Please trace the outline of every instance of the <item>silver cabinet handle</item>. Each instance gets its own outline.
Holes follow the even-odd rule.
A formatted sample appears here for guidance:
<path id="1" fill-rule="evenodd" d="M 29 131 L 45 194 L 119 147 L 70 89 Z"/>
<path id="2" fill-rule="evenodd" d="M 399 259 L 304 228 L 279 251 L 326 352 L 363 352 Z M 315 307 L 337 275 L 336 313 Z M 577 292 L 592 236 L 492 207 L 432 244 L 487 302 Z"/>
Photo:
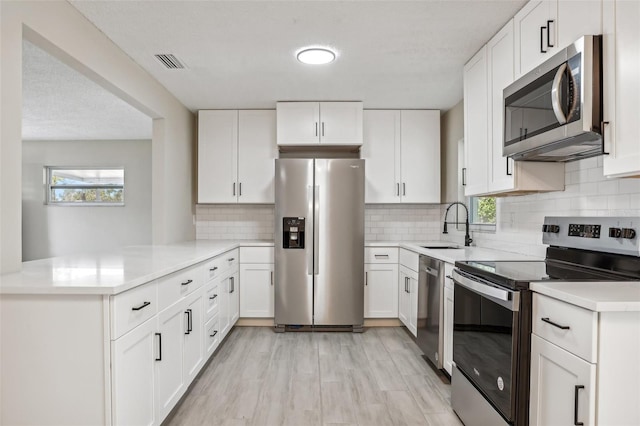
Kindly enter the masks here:
<path id="1" fill-rule="evenodd" d="M 584 389 L 584 385 L 575 385 L 574 390 L 574 425 L 577 426 L 583 426 L 584 424 L 583 422 L 579 422 L 578 419 L 578 414 L 579 408 L 578 410 L 579 398 L 579 391 L 580 389 Z"/>
<path id="2" fill-rule="evenodd" d="M 411 293 L 410 288 L 410 278 L 408 277 L 406 278 L 407 282 L 407 293 Z"/>
<path id="3" fill-rule="evenodd" d="M 158 357 L 154 359 L 156 360 L 154 361 L 161 361 L 162 359 L 162 340 L 161 333 L 155 333 L 156 336 L 158 336 Z"/>

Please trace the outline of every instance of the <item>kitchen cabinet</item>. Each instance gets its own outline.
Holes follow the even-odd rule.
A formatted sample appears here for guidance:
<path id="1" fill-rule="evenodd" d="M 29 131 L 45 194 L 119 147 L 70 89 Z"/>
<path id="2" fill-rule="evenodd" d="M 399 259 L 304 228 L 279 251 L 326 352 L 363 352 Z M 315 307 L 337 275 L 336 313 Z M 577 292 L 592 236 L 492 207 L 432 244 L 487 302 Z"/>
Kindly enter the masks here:
<path id="1" fill-rule="evenodd" d="M 398 249 L 390 247 L 377 247 L 373 248 L 365 248 L 365 259 L 364 318 L 398 318 L 398 298 L 399 294 L 398 287 Z"/>
<path id="2" fill-rule="evenodd" d="M 400 249 L 399 257 L 400 261 L 399 271 L 398 300 L 399 298 L 398 311 L 398 316 L 401 321 L 414 336 L 417 336 L 417 321 L 418 299 L 418 272 L 419 258 L 418 254 L 404 249 Z"/>
<path id="3" fill-rule="evenodd" d="M 504 112 L 503 89 L 514 81 L 513 34 L 513 21 L 509 21 L 464 67 L 465 165 L 463 177 L 465 196 L 482 196 L 487 195 L 500 196 L 564 190 L 564 163 L 557 163 L 520 161 L 516 162 L 503 156 L 502 152 L 504 136 Z"/>
<path id="4" fill-rule="evenodd" d="M 436 110 L 364 110 L 364 142 L 360 157 L 366 160 L 365 182 L 365 203 L 440 203 L 440 112 Z"/>
<path id="5" fill-rule="evenodd" d="M 291 145 L 295 146 L 306 145 L 340 145 L 357 146 L 363 144 L 362 113 L 362 102 L 277 102 L 277 142 L 279 146 Z"/>
<path id="6" fill-rule="evenodd" d="M 603 156 L 603 174 L 609 177 L 640 177 L 640 120 L 638 120 L 638 100 L 640 100 L 640 86 L 637 79 L 640 74 L 640 8 L 640 2 L 614 0 L 603 2 L 603 63 L 604 121 L 609 122 L 604 128 L 605 149 L 610 153 Z"/>
<path id="7" fill-rule="evenodd" d="M 276 141 L 276 118 L 274 110 L 203 110 L 198 112 L 198 203 L 274 203 L 274 160 L 278 157 Z"/>
<path id="8" fill-rule="evenodd" d="M 579 0 L 575 1 L 561 0 L 531 0 L 514 16 L 515 36 L 515 77 L 519 78 L 582 36 L 589 35 L 602 34 L 602 8 L 603 2 L 599 0 Z"/>
<path id="9" fill-rule="evenodd" d="M 634 379 L 640 375 L 640 367 L 637 362 L 640 355 L 640 311 L 592 311 L 552 297 L 534 293 L 532 322 L 530 420 L 531 425 L 581 424 L 588 425 L 640 424 L 640 408 L 637 403 L 640 393 L 640 382 Z"/>
<path id="10" fill-rule="evenodd" d="M 247 318 L 274 318 L 274 284 L 273 279 L 274 267 L 274 263 L 267 263 L 261 264 L 249 263 L 251 264 L 240 264 L 240 281 L 241 285 L 239 294 L 240 298 L 240 317 Z"/>
<path id="11" fill-rule="evenodd" d="M 203 290 L 199 289 L 184 301 L 184 308 L 186 315 L 185 331 L 183 335 L 184 341 L 184 347 L 183 362 L 185 381 L 187 383 L 191 383 L 204 363 L 204 348 L 203 329 L 205 325 L 203 311 L 204 306 L 203 302 L 204 294 Z"/>
<path id="12" fill-rule="evenodd" d="M 155 380 L 155 366 L 158 355 L 158 342 L 156 332 L 156 322 L 154 317 L 112 343 L 112 359 L 118 361 L 113 365 L 112 376 L 113 398 L 113 424 L 142 425 L 152 425 L 157 424 L 154 395 L 156 385 Z"/>
<path id="13" fill-rule="evenodd" d="M 451 276 L 454 266 L 453 264 L 445 263 L 444 301 L 443 312 L 444 325 L 443 330 L 444 335 L 443 338 L 443 366 L 446 372 L 452 376 L 453 346 L 454 307 L 454 283 Z"/>
<path id="14" fill-rule="evenodd" d="M 238 266 L 229 271 L 225 277 L 221 280 L 221 289 L 220 328 L 221 339 L 224 339 L 239 317 L 238 276 L 239 278 Z"/>

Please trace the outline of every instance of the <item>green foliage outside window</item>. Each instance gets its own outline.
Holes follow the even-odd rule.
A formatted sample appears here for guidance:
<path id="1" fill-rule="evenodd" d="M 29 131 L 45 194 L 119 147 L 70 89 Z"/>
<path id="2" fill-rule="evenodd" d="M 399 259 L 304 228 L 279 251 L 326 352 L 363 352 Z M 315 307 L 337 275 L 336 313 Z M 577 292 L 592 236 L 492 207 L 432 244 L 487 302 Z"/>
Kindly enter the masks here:
<path id="1" fill-rule="evenodd" d="M 492 197 L 473 197 L 471 201 L 471 209 L 472 223 L 479 224 L 496 224 L 496 198 Z"/>

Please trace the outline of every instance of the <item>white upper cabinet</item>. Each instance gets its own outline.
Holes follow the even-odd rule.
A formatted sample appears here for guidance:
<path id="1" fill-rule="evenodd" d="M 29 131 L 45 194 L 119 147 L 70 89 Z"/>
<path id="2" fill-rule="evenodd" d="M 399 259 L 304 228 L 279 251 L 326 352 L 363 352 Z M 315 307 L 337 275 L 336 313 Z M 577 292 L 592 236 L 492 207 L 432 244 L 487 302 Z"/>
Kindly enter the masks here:
<path id="1" fill-rule="evenodd" d="M 603 57 L 604 79 L 604 120 L 610 123 L 604 127 L 605 149 L 610 153 L 603 158 L 603 171 L 606 176 L 619 177 L 640 176 L 640 121 L 638 117 L 638 102 L 640 98 L 640 86 L 639 82 L 640 70 L 640 1 L 619 1 L 605 1 L 603 11 Z"/>
<path id="2" fill-rule="evenodd" d="M 209 111 L 199 111 L 198 118 L 198 203 L 237 203 L 237 190 L 236 186 L 237 166 L 238 113 L 234 110 L 213 110 Z"/>
<path id="3" fill-rule="evenodd" d="M 557 19 L 557 0 L 531 0 L 514 16 L 515 40 L 515 75 L 517 79 L 554 54 L 558 49 L 556 38 L 558 28 Z"/>
<path id="4" fill-rule="evenodd" d="M 557 12 L 558 24 L 558 46 L 562 49 L 574 42 L 581 37 L 585 35 L 597 35 L 602 33 L 602 10 L 603 4 L 602 0 L 559 0 Z"/>
<path id="5" fill-rule="evenodd" d="M 276 123 L 275 110 L 209 110 L 199 112 L 198 127 L 198 203 L 274 203 L 274 161 L 277 157 L 277 150 L 275 129 Z"/>
<path id="6" fill-rule="evenodd" d="M 361 151 L 361 158 L 366 159 L 365 203 L 440 203 L 440 110 L 364 110 L 365 142 Z"/>
<path id="7" fill-rule="evenodd" d="M 464 89 L 464 111 L 465 167 L 463 171 L 463 184 L 465 188 L 465 196 L 471 196 L 486 193 L 488 189 L 488 163 L 489 159 L 488 130 L 489 117 L 487 111 L 488 99 L 487 56 L 487 46 L 485 45 L 465 64 L 463 73 Z"/>
<path id="8" fill-rule="evenodd" d="M 333 145 L 348 145 L 353 146 L 362 145 L 363 137 L 363 115 L 362 102 L 277 102 L 277 145 L 314 145 L 318 144 Z"/>

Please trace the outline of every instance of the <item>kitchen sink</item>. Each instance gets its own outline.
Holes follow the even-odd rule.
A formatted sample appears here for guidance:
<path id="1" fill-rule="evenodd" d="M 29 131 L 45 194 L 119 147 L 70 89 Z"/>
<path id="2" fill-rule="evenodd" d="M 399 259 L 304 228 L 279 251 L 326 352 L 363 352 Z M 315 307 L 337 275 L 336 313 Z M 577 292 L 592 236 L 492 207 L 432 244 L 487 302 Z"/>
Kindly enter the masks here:
<path id="1" fill-rule="evenodd" d="M 455 246 L 421 246 L 422 248 L 431 249 L 463 249 L 463 247 Z"/>

